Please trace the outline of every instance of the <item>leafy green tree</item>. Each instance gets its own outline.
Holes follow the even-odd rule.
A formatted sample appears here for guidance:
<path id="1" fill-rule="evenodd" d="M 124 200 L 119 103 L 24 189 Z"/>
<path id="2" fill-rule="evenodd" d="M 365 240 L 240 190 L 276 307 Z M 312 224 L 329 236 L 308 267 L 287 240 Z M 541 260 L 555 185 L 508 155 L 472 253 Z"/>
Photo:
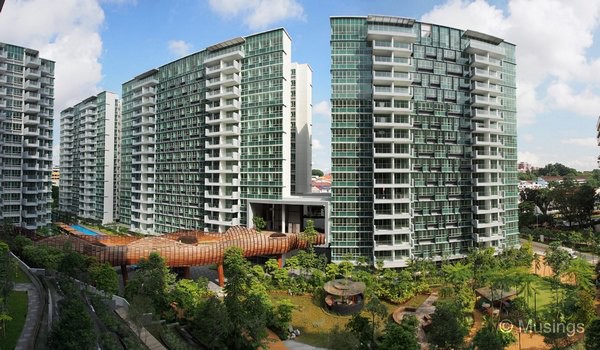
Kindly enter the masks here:
<path id="1" fill-rule="evenodd" d="M 569 266 L 571 258 L 568 252 L 562 249 L 559 242 L 552 242 L 546 250 L 545 255 L 545 261 L 552 269 L 555 277 L 558 278 Z"/>
<path id="2" fill-rule="evenodd" d="M 463 313 L 460 305 L 452 302 L 441 302 L 436 306 L 436 310 L 432 316 L 432 322 L 430 331 L 428 335 L 429 342 L 440 349 L 460 349 L 464 343 L 464 338 L 469 331 L 463 322 Z"/>
<path id="3" fill-rule="evenodd" d="M 134 277 L 130 279 L 125 289 L 125 294 L 128 300 L 136 295 L 145 296 L 149 298 L 155 310 L 160 313 L 169 309 L 168 300 L 167 296 L 175 282 L 175 274 L 171 273 L 164 260 L 158 253 L 152 252 L 147 259 L 141 259 L 138 265 L 138 269 Z"/>
<path id="4" fill-rule="evenodd" d="M 333 350 L 338 350 L 359 349 L 361 345 L 357 337 L 350 331 L 342 328 L 336 324 L 333 329 L 329 332 L 328 337 L 327 344 L 327 348 Z"/>
<path id="5" fill-rule="evenodd" d="M 596 350 L 600 349 L 600 318 L 594 320 L 587 328 L 585 334 L 585 350 Z"/>
<path id="6" fill-rule="evenodd" d="M 580 258 L 576 258 L 568 260 L 568 266 L 563 270 L 564 275 L 571 277 L 576 282 L 576 287 L 584 290 L 588 292 L 593 292 L 594 286 L 592 281 L 593 279 L 593 269 L 591 265 L 587 260 Z"/>
<path id="7" fill-rule="evenodd" d="M 583 290 L 577 291 L 569 291 L 565 300 L 562 313 L 567 320 L 573 324 L 579 324 L 588 325 L 595 317 L 595 313 L 594 296 L 588 292 Z"/>
<path id="8" fill-rule="evenodd" d="M 289 273 L 287 267 L 280 268 L 278 263 L 276 259 L 269 259 L 265 264 L 265 268 L 267 273 L 271 276 L 273 285 L 275 288 L 282 289 L 286 288 L 289 282 Z M 286 267 L 288 261 L 286 259 Z"/>
<path id="9" fill-rule="evenodd" d="M 88 312 L 84 303 L 77 294 L 74 288 L 62 288 L 66 293 L 64 298 L 59 301 L 59 317 L 58 321 L 53 323 L 52 331 L 49 337 L 49 348 L 53 349 L 76 350 L 94 350 L 97 348 L 96 343 L 96 336 L 94 332 L 92 320 Z"/>
<path id="10" fill-rule="evenodd" d="M 279 302 L 275 307 L 271 319 L 268 324 L 269 328 L 273 330 L 280 338 L 285 340 L 287 338 L 289 326 L 292 320 L 292 313 L 295 307 L 293 303 L 289 300 L 285 299 Z"/>
<path id="11" fill-rule="evenodd" d="M 117 294 L 119 286 L 118 276 L 115 270 L 110 264 L 106 263 L 101 263 L 95 262 L 90 266 L 88 270 L 92 284 L 97 288 L 106 292 L 110 294 Z"/>
<path id="12" fill-rule="evenodd" d="M 264 287 L 256 281 L 254 276 L 250 273 L 250 264 L 244 259 L 242 250 L 237 247 L 231 247 L 225 252 L 224 263 L 225 276 L 227 280 L 225 288 L 226 295 L 224 299 L 224 303 L 232 326 L 231 334 L 234 335 L 244 334 L 244 337 L 234 336 L 229 338 L 229 347 L 239 349 L 255 349 L 263 344 L 263 342 L 267 335 L 266 327 L 272 314 L 272 307 L 266 294 Z"/>
<path id="13" fill-rule="evenodd" d="M 520 192 L 521 201 L 530 203 L 539 208 L 543 215 L 546 215 L 550 206 L 552 202 L 552 198 L 550 189 L 546 188 L 536 189 L 531 189 L 527 188 Z M 532 212 L 534 211 L 534 208 L 531 208 Z"/>
<path id="14" fill-rule="evenodd" d="M 207 288 L 208 280 L 205 278 L 201 278 L 196 281 L 187 279 L 181 279 L 175 284 L 170 292 L 168 297 L 171 303 L 175 303 L 179 309 L 183 310 L 185 313 L 194 314 L 195 309 L 197 309 L 205 298 L 211 294 Z"/>
<path id="15" fill-rule="evenodd" d="M 312 176 L 316 176 L 320 177 L 324 176 L 324 174 L 322 170 L 318 169 L 312 169 Z"/>
<path id="16" fill-rule="evenodd" d="M 499 350 L 506 349 L 510 344 L 515 342 L 516 340 L 514 336 L 511 332 L 504 332 L 500 330 L 496 327 L 491 322 L 487 322 L 485 326 L 480 329 L 474 337 L 473 342 L 476 348 L 480 350 Z"/>
<path id="17" fill-rule="evenodd" d="M 371 344 L 375 344 L 375 332 L 379 327 L 380 321 L 384 320 L 387 315 L 388 317 L 388 311 L 384 304 L 376 296 L 372 296 L 366 304 L 364 309 L 371 317 L 371 325 L 372 331 Z"/>
<path id="18" fill-rule="evenodd" d="M 44 268 L 52 270 L 57 270 L 60 262 L 63 256 L 63 251 L 59 249 L 54 248 L 40 245 L 28 245 L 23 248 L 23 256 L 25 261 L 32 267 L 40 268 Z"/>
<path id="19" fill-rule="evenodd" d="M 87 274 L 89 266 L 89 259 L 85 256 L 77 252 L 67 248 L 64 253 L 58 265 L 58 271 L 63 273 L 73 278 L 78 279 L 82 281 L 87 281 Z"/>
<path id="20" fill-rule="evenodd" d="M 195 311 L 195 315 L 192 321 L 191 334 L 197 339 L 208 349 L 229 349 L 229 344 L 232 333 L 233 326 L 229 318 L 229 314 L 224 303 L 216 297 L 212 296 L 200 304 L 199 308 Z M 235 336 L 239 337 L 239 334 Z"/>
<path id="21" fill-rule="evenodd" d="M 14 266 L 10 258 L 10 253 L 9 246 L 5 243 L 0 241 L 0 298 L 2 301 L 1 306 L 5 305 L 4 301 L 8 300 L 8 295 L 13 288 L 13 284 Z"/>
<path id="22" fill-rule="evenodd" d="M 266 225 L 265 219 L 259 216 L 254 216 L 252 220 L 253 222 L 254 228 L 258 233 L 262 232 L 263 229 L 265 229 Z"/>
<path id="23" fill-rule="evenodd" d="M 360 345 L 357 349 L 368 350 L 374 347 L 372 335 L 374 331 L 373 324 L 365 317 L 360 314 L 354 314 L 346 326 L 346 330 L 352 333 L 359 341 Z"/>
<path id="24" fill-rule="evenodd" d="M 380 350 L 419 350 L 420 348 L 416 334 L 419 322 L 413 315 L 405 315 L 403 318 L 399 326 L 396 322 L 390 321 L 386 324 L 385 330 L 378 348 Z"/>
<path id="25" fill-rule="evenodd" d="M 537 170 L 537 174 L 540 176 L 565 176 L 570 175 L 574 176 L 578 175 L 578 171 L 576 169 L 568 167 L 560 163 L 555 163 L 553 164 L 551 163 Z"/>

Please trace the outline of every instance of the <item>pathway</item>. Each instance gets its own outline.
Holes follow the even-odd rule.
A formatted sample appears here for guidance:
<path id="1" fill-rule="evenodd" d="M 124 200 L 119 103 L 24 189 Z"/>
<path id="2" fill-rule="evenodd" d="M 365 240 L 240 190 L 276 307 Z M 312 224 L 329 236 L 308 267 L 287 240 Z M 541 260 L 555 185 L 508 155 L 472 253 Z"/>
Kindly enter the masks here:
<path id="1" fill-rule="evenodd" d="M 28 305 L 27 314 L 24 326 L 16 346 L 15 350 L 25 350 L 34 348 L 36 337 L 35 330 L 40 316 L 42 312 L 40 297 L 36 288 L 32 283 L 15 283 L 13 290 L 18 291 L 23 291 L 27 292 L 28 298 Z"/>
<path id="2" fill-rule="evenodd" d="M 404 311 L 404 306 L 402 306 L 394 312 L 393 317 L 396 322 L 400 322 L 404 315 L 414 315 L 419 322 L 417 333 L 418 342 L 421 346 L 421 349 L 429 349 L 429 346 L 423 326 L 425 322 L 424 319 L 425 316 L 431 316 L 435 311 L 435 306 L 433 305 L 438 298 L 438 293 L 431 293 L 428 297 L 414 312 L 410 311 Z"/>

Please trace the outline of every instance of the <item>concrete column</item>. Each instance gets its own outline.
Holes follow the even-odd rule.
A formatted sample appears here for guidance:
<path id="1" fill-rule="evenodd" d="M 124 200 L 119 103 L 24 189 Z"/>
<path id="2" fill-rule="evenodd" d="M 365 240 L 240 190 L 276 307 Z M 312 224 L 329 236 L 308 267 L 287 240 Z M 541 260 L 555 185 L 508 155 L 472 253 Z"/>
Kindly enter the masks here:
<path id="1" fill-rule="evenodd" d="M 281 218 L 282 222 L 281 225 L 282 227 L 282 233 L 286 233 L 286 205 L 284 204 L 283 203 L 281 208 L 282 212 Z"/>
<path id="2" fill-rule="evenodd" d="M 191 279 L 191 267 L 189 266 L 184 266 L 183 269 L 183 277 L 186 279 Z"/>
<path id="3" fill-rule="evenodd" d="M 278 267 L 281 268 L 283 267 L 283 254 L 279 255 L 278 254 L 277 259 Z"/>
<path id="4" fill-rule="evenodd" d="M 123 283 L 123 284 L 125 287 L 127 282 L 128 276 L 128 274 L 127 265 L 121 265 L 121 271 Z"/>
<path id="5" fill-rule="evenodd" d="M 223 264 L 222 262 L 217 264 L 217 270 L 218 274 L 219 284 L 220 287 L 224 287 L 224 278 L 225 280 L 224 273 Z"/>

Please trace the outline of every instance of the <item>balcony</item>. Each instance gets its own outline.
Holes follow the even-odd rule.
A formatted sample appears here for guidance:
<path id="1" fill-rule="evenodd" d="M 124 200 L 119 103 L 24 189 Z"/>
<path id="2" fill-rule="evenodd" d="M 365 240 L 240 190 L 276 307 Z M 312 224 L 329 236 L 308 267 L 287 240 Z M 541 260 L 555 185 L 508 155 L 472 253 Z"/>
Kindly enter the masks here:
<path id="1" fill-rule="evenodd" d="M 473 145 L 478 146 L 484 146 L 499 147 L 503 147 L 503 143 L 499 140 L 495 139 L 487 139 L 483 137 L 477 137 L 473 139 Z"/>
<path id="2" fill-rule="evenodd" d="M 28 67 L 35 68 L 39 68 L 39 67 L 41 64 L 41 59 L 37 57 L 25 56 L 25 65 Z"/>
<path id="3" fill-rule="evenodd" d="M 239 127 L 237 126 L 233 126 L 231 127 L 224 127 L 213 129 L 206 129 L 206 136 L 208 137 L 221 136 L 235 136 L 239 135 Z"/>
<path id="4" fill-rule="evenodd" d="M 24 71 L 24 77 L 27 79 L 38 79 L 41 77 L 41 73 L 40 69 L 32 68 L 26 68 Z"/>
<path id="5" fill-rule="evenodd" d="M 489 66 L 499 69 L 501 69 L 502 63 L 500 59 L 495 58 L 487 56 L 477 54 L 473 54 L 470 58 L 469 62 L 471 66 L 482 68 L 486 68 Z"/>
<path id="6" fill-rule="evenodd" d="M 40 89 L 41 88 L 41 84 L 39 81 L 35 81 L 27 80 L 24 85 L 24 89 L 28 91 L 36 91 Z"/>
<path id="7" fill-rule="evenodd" d="M 474 107 L 487 107 L 498 108 L 502 106 L 501 101 L 501 99 L 497 97 L 491 97 L 475 95 L 471 95 L 471 106 Z"/>
<path id="8" fill-rule="evenodd" d="M 379 86 L 373 86 L 373 98 L 395 98 L 399 100 L 408 100 L 412 98 L 412 89 L 409 87 L 401 87 Z"/>
<path id="9" fill-rule="evenodd" d="M 206 76 L 209 77 L 217 75 L 221 73 L 225 74 L 236 73 L 241 72 L 241 63 L 237 60 L 233 60 L 235 61 L 223 62 L 218 64 L 214 66 L 206 67 Z"/>
<path id="10" fill-rule="evenodd" d="M 493 220 L 495 221 L 489 220 L 472 220 L 472 223 L 475 228 L 479 229 L 497 227 L 502 226 L 503 224 L 501 220 Z"/>
<path id="11" fill-rule="evenodd" d="M 472 93 L 481 94 L 489 94 L 494 96 L 498 96 L 502 94 L 501 87 L 498 85 L 493 84 L 474 81 L 471 85 L 471 91 Z"/>
<path id="12" fill-rule="evenodd" d="M 499 213 L 503 211 L 504 210 L 500 207 L 486 206 L 472 206 L 472 211 L 476 214 L 486 214 Z"/>
<path id="13" fill-rule="evenodd" d="M 503 197 L 503 192 L 501 191 L 497 191 L 495 192 L 473 192 L 472 196 L 474 200 L 495 200 L 502 199 Z"/>
<path id="14" fill-rule="evenodd" d="M 412 60 L 406 57 L 388 56 L 373 56 L 373 68 L 377 70 L 378 69 L 387 69 L 392 68 L 396 71 L 400 71 L 407 72 L 411 71 L 413 67 Z"/>
<path id="15" fill-rule="evenodd" d="M 473 119 L 475 120 L 480 119 L 498 120 L 498 121 L 503 119 L 502 114 L 500 111 L 496 110 L 488 110 L 472 108 Z"/>
<path id="16" fill-rule="evenodd" d="M 404 42 L 389 41 L 381 40 L 373 40 L 373 52 L 377 54 L 381 53 L 382 54 L 387 54 L 392 53 L 397 56 L 410 57 L 412 53 L 412 44 Z"/>
<path id="17" fill-rule="evenodd" d="M 377 24 L 369 24 L 367 34 L 367 40 L 387 40 L 392 39 L 399 42 L 415 42 L 417 35 L 414 27 L 397 26 L 393 25 Z"/>
<path id="18" fill-rule="evenodd" d="M 484 124 L 477 123 L 472 126 L 472 129 L 474 132 L 481 133 L 499 134 L 503 133 L 503 129 L 501 126 L 497 125 L 491 125 L 487 126 Z"/>
<path id="19" fill-rule="evenodd" d="M 385 100 L 381 101 L 375 100 L 373 104 L 373 112 L 376 113 L 389 114 L 393 113 L 398 114 L 408 114 L 412 113 L 412 104 L 407 101 L 394 101 L 394 103 L 389 100 Z"/>
<path id="20" fill-rule="evenodd" d="M 235 74 L 229 74 L 224 76 L 221 82 L 222 85 L 225 86 L 229 86 L 240 85 L 241 83 L 241 79 L 239 74 L 233 73 Z"/>
<path id="21" fill-rule="evenodd" d="M 472 68 L 470 74 L 470 75 L 473 80 L 486 81 L 490 80 L 489 81 L 497 83 L 501 83 L 503 80 L 501 72 L 497 71 L 488 70 L 477 68 Z"/>
<path id="22" fill-rule="evenodd" d="M 467 43 L 466 51 L 473 54 L 488 55 L 497 58 L 501 58 L 505 56 L 505 50 L 503 47 L 496 45 L 476 40 L 472 39 Z"/>
<path id="23" fill-rule="evenodd" d="M 40 100 L 40 94 L 36 92 L 27 91 L 25 94 L 24 98 L 26 102 L 39 102 Z"/>
<path id="24" fill-rule="evenodd" d="M 214 54 L 210 53 L 209 52 L 209 57 L 205 58 L 204 63 L 205 66 L 210 66 L 210 65 L 222 60 L 238 60 L 244 58 L 244 53 L 241 49 L 239 50 L 221 53 L 217 53 L 212 56 Z"/>
<path id="25" fill-rule="evenodd" d="M 40 112 L 40 107 L 39 105 L 29 104 L 25 104 L 24 107 L 24 112 L 27 114 L 35 114 Z"/>
<path id="26" fill-rule="evenodd" d="M 373 71 L 373 84 L 389 84 L 393 82 L 396 86 L 410 86 L 412 82 L 412 77 L 410 72 L 402 72 L 380 71 Z"/>

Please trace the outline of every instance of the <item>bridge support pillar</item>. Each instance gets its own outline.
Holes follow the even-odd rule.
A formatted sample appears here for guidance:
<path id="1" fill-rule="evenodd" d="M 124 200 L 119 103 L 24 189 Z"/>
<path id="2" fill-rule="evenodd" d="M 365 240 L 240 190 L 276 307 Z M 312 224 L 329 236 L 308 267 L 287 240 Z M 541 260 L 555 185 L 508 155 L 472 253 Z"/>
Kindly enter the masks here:
<path id="1" fill-rule="evenodd" d="M 224 281 L 225 277 L 224 276 L 224 272 L 223 263 L 221 262 L 217 264 L 217 270 L 218 274 L 219 284 L 220 287 L 224 287 Z"/>
<path id="2" fill-rule="evenodd" d="M 183 278 L 187 279 L 191 279 L 191 267 L 189 266 L 184 266 L 183 269 Z"/>
<path id="3" fill-rule="evenodd" d="M 123 284 L 125 287 L 128 279 L 128 274 L 127 265 L 121 265 L 121 271 L 123 283 Z"/>
<path id="4" fill-rule="evenodd" d="M 283 268 L 283 254 L 281 254 L 277 256 L 277 260 L 278 266 L 279 268 Z"/>

